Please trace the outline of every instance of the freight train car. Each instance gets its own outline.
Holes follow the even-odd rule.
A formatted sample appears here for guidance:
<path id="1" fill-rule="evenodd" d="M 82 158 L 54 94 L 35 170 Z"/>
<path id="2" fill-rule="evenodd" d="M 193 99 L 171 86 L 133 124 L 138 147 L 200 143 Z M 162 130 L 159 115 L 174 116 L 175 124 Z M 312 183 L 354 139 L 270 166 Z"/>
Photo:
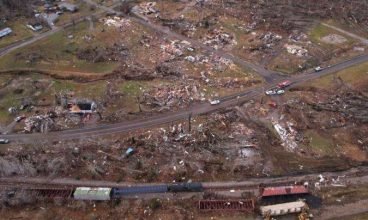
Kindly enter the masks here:
<path id="1" fill-rule="evenodd" d="M 178 183 L 176 184 L 169 184 L 168 187 L 168 192 L 203 192 L 203 187 L 202 183 Z"/>
<path id="2" fill-rule="evenodd" d="M 82 200 L 101 201 L 110 200 L 110 198 L 111 188 L 104 188 L 98 187 L 94 188 L 88 187 L 77 187 L 74 192 L 73 195 L 74 199 L 77 200 Z"/>
<path id="3" fill-rule="evenodd" d="M 103 188 L 83 187 L 79 187 L 75 189 L 73 195 L 74 199 L 79 200 L 102 200 L 119 199 L 130 196 L 135 195 L 142 194 L 163 193 L 172 192 L 170 193 L 185 192 L 203 192 L 203 188 L 202 183 L 177 183 L 175 184 L 168 184 L 145 186 L 133 186 L 129 187 L 109 188 Z"/>
<path id="4" fill-rule="evenodd" d="M 128 196 L 140 194 L 159 193 L 164 193 L 168 192 L 168 186 L 166 185 L 153 185 L 151 186 L 138 186 L 126 187 L 116 188 L 112 188 L 111 193 L 111 199 L 117 199 L 121 198 L 125 196 Z"/>

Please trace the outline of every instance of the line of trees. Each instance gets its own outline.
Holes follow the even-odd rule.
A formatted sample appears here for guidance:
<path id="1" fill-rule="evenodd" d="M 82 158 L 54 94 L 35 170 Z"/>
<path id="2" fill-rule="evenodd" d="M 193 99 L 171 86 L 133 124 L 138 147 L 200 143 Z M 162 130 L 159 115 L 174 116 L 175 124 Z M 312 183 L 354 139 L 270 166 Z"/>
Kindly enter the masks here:
<path id="1" fill-rule="evenodd" d="M 32 5 L 34 2 L 34 0 L 0 0 L 0 18 L 4 19 L 5 18 L 11 18 L 11 17 L 23 15 L 24 16 L 32 16 L 33 8 L 32 10 Z"/>

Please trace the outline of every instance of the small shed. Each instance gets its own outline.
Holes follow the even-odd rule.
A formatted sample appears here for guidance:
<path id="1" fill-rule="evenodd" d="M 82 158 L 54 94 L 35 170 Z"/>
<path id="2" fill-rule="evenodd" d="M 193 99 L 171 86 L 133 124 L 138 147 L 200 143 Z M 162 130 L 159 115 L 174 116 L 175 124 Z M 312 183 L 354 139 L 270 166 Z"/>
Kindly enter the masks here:
<path id="1" fill-rule="evenodd" d="M 0 38 L 2 38 L 12 33 L 13 32 L 11 28 L 5 28 L 1 30 L 0 31 Z"/>
<path id="2" fill-rule="evenodd" d="M 110 200 L 110 198 L 111 188 L 99 188 L 81 187 L 77 187 L 73 195 L 75 200 L 98 200 L 102 201 L 106 200 Z"/>

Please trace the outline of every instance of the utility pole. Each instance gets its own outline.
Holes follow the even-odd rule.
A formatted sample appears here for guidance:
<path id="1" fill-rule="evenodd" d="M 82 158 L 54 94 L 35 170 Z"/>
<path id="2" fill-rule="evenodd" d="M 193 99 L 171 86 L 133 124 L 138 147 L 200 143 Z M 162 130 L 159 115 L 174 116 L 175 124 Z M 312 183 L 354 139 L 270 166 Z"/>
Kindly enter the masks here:
<path id="1" fill-rule="evenodd" d="M 192 113 L 190 113 L 188 117 L 188 129 L 190 133 L 191 131 L 191 123 Z"/>

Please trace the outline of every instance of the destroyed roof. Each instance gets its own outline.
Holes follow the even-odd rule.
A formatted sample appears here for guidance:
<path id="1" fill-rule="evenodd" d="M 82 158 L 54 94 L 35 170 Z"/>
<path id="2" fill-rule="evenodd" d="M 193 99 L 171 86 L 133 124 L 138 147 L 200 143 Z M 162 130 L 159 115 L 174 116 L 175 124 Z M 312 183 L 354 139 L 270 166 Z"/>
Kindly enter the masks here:
<path id="1" fill-rule="evenodd" d="M 287 195 L 300 194 L 304 194 L 308 193 L 308 189 L 305 186 L 301 185 L 299 186 L 286 186 L 270 187 L 266 187 L 262 189 L 262 197 L 272 196 Z"/>

